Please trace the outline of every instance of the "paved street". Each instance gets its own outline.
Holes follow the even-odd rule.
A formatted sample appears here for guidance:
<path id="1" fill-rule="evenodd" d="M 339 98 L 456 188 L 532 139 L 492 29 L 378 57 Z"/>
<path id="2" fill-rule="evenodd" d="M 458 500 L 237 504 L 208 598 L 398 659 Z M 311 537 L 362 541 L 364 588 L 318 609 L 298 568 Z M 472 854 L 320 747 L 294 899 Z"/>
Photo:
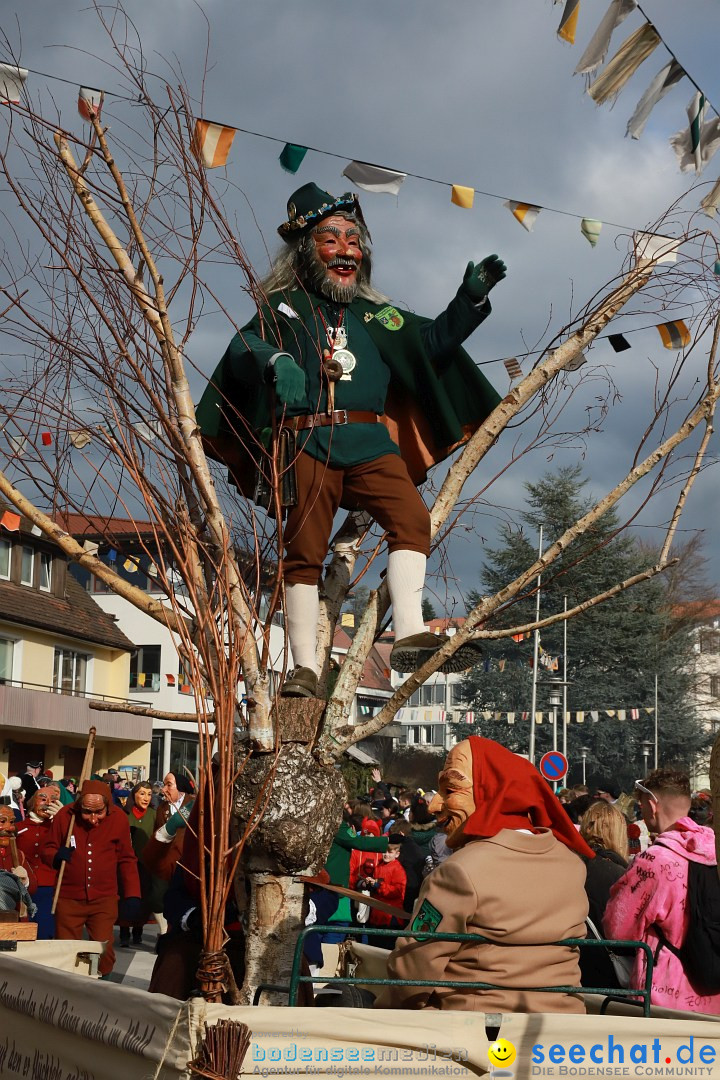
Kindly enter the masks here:
<path id="1" fill-rule="evenodd" d="M 116 963 L 113 971 L 108 980 L 131 988 L 147 990 L 155 959 L 155 945 L 158 934 L 158 929 L 155 923 L 145 925 L 142 945 L 123 948 L 118 945 L 117 928 L 115 928 L 115 939 Z"/>

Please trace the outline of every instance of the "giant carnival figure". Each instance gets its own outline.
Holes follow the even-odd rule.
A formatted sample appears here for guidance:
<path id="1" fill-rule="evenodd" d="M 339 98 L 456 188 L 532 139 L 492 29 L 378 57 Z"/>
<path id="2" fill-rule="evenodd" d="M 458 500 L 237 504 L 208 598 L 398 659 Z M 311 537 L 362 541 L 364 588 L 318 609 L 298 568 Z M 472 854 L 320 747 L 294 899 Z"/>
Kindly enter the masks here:
<path id="1" fill-rule="evenodd" d="M 430 550 L 430 516 L 416 485 L 425 481 L 429 469 L 467 441 L 501 399 L 461 345 L 490 313 L 489 291 L 505 276 L 506 266 L 495 254 L 468 265 L 456 295 L 434 321 L 394 306 L 372 286 L 369 235 L 356 194 L 332 195 L 310 182 L 293 193 L 287 207 L 287 220 L 277 228 L 286 245 L 262 285 L 265 300 L 255 317 L 236 334 L 204 393 L 197 414 L 209 453 L 228 465 L 233 480 L 243 493 L 262 501 L 254 479 L 260 466 L 260 489 L 273 490 L 266 447 L 279 447 L 287 516 L 283 529 L 285 612 L 295 669 L 282 687 L 284 696 L 316 696 L 318 679 L 317 644 L 320 581 L 334 517 L 339 508 L 367 511 L 386 533 L 389 556 L 387 574 L 395 637 L 390 663 L 396 671 L 414 671 L 448 640 L 426 631 L 421 608 L 427 558 Z M 479 661 L 479 645 L 469 641 L 442 666 L 443 671 L 465 670 Z"/>

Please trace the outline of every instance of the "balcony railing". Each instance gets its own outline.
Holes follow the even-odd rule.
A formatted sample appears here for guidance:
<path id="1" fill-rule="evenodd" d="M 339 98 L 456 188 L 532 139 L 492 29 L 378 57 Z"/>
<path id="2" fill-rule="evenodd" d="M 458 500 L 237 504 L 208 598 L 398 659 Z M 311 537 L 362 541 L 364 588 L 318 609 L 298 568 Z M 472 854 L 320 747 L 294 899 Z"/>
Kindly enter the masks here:
<path id="1" fill-rule="evenodd" d="M 152 706 L 152 702 L 139 700 L 137 697 L 129 698 L 87 691 L 75 690 L 49 685 L 0 677 L 0 685 L 31 690 L 36 690 L 58 694 L 66 696 L 106 702 L 110 703 L 114 702 L 127 704 Z"/>

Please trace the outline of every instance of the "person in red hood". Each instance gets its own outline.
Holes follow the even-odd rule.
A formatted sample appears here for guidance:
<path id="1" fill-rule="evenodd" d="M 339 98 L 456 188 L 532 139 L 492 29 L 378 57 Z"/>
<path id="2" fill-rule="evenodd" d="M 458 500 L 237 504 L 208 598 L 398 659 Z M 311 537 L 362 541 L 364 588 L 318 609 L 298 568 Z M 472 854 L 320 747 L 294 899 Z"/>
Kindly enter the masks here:
<path id="1" fill-rule="evenodd" d="M 656 955 L 652 979 L 651 1004 L 674 1009 L 720 1014 L 720 993 L 706 994 L 694 989 L 685 973 L 681 960 L 667 947 L 660 947 L 662 937 L 672 946 L 679 949 L 687 932 L 689 920 L 687 907 L 689 866 L 691 862 L 713 867 L 717 864 L 713 829 L 696 823 L 688 816 L 691 804 L 691 791 L 688 775 L 669 768 L 659 768 L 635 785 L 644 820 L 651 833 L 657 834 L 654 842 L 643 852 L 636 856 L 627 872 L 612 888 L 603 919 L 604 932 L 611 938 L 646 941 Z M 642 988 L 645 981 L 645 954 L 638 950 L 629 984 L 631 988 Z"/>
<path id="2" fill-rule="evenodd" d="M 592 859 L 594 854 L 571 823 L 566 812 L 533 765 L 491 740 L 473 736 L 452 747 L 439 778 L 439 790 L 430 803 L 453 853 L 425 878 L 415 908 L 410 930 L 443 933 L 479 934 L 491 940 L 486 944 L 400 937 L 388 961 L 388 977 L 396 979 L 495 983 L 495 989 L 467 989 L 436 986 L 393 986 L 383 989 L 375 1007 L 510 1012 L 585 1013 L 582 997 L 569 993 L 532 991 L 523 988 L 538 986 L 580 986 L 578 950 L 554 943 L 568 937 L 584 937 L 588 905 L 585 889 L 585 865 L 579 854 Z"/>

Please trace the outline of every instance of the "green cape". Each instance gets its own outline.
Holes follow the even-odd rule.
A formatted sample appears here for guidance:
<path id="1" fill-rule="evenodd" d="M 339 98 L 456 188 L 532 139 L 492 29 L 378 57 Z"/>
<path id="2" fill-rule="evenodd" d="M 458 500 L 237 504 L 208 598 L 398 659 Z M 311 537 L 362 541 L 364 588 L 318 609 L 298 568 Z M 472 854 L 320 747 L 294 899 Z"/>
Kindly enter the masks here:
<path id="1" fill-rule="evenodd" d="M 424 483 L 429 469 L 466 442 L 502 399 L 462 347 L 434 361 L 428 357 L 421 340 L 421 327 L 434 321 L 388 305 L 357 299 L 350 305 L 353 312 L 364 324 L 392 375 L 383 419 L 399 449 L 415 484 Z M 196 411 L 208 455 L 228 466 L 231 479 L 243 494 L 252 497 L 258 457 L 267 441 L 267 431 L 271 428 L 274 408 L 272 388 L 262 381 L 260 370 L 243 338 L 243 332 L 258 333 L 267 343 L 268 355 L 291 345 L 299 321 L 278 310 L 281 305 L 294 311 L 304 325 L 311 328 L 318 319 L 306 294 L 302 290 L 272 294 L 257 316 L 234 337 L 207 386 Z M 393 314 L 403 320 L 399 327 Z"/>

